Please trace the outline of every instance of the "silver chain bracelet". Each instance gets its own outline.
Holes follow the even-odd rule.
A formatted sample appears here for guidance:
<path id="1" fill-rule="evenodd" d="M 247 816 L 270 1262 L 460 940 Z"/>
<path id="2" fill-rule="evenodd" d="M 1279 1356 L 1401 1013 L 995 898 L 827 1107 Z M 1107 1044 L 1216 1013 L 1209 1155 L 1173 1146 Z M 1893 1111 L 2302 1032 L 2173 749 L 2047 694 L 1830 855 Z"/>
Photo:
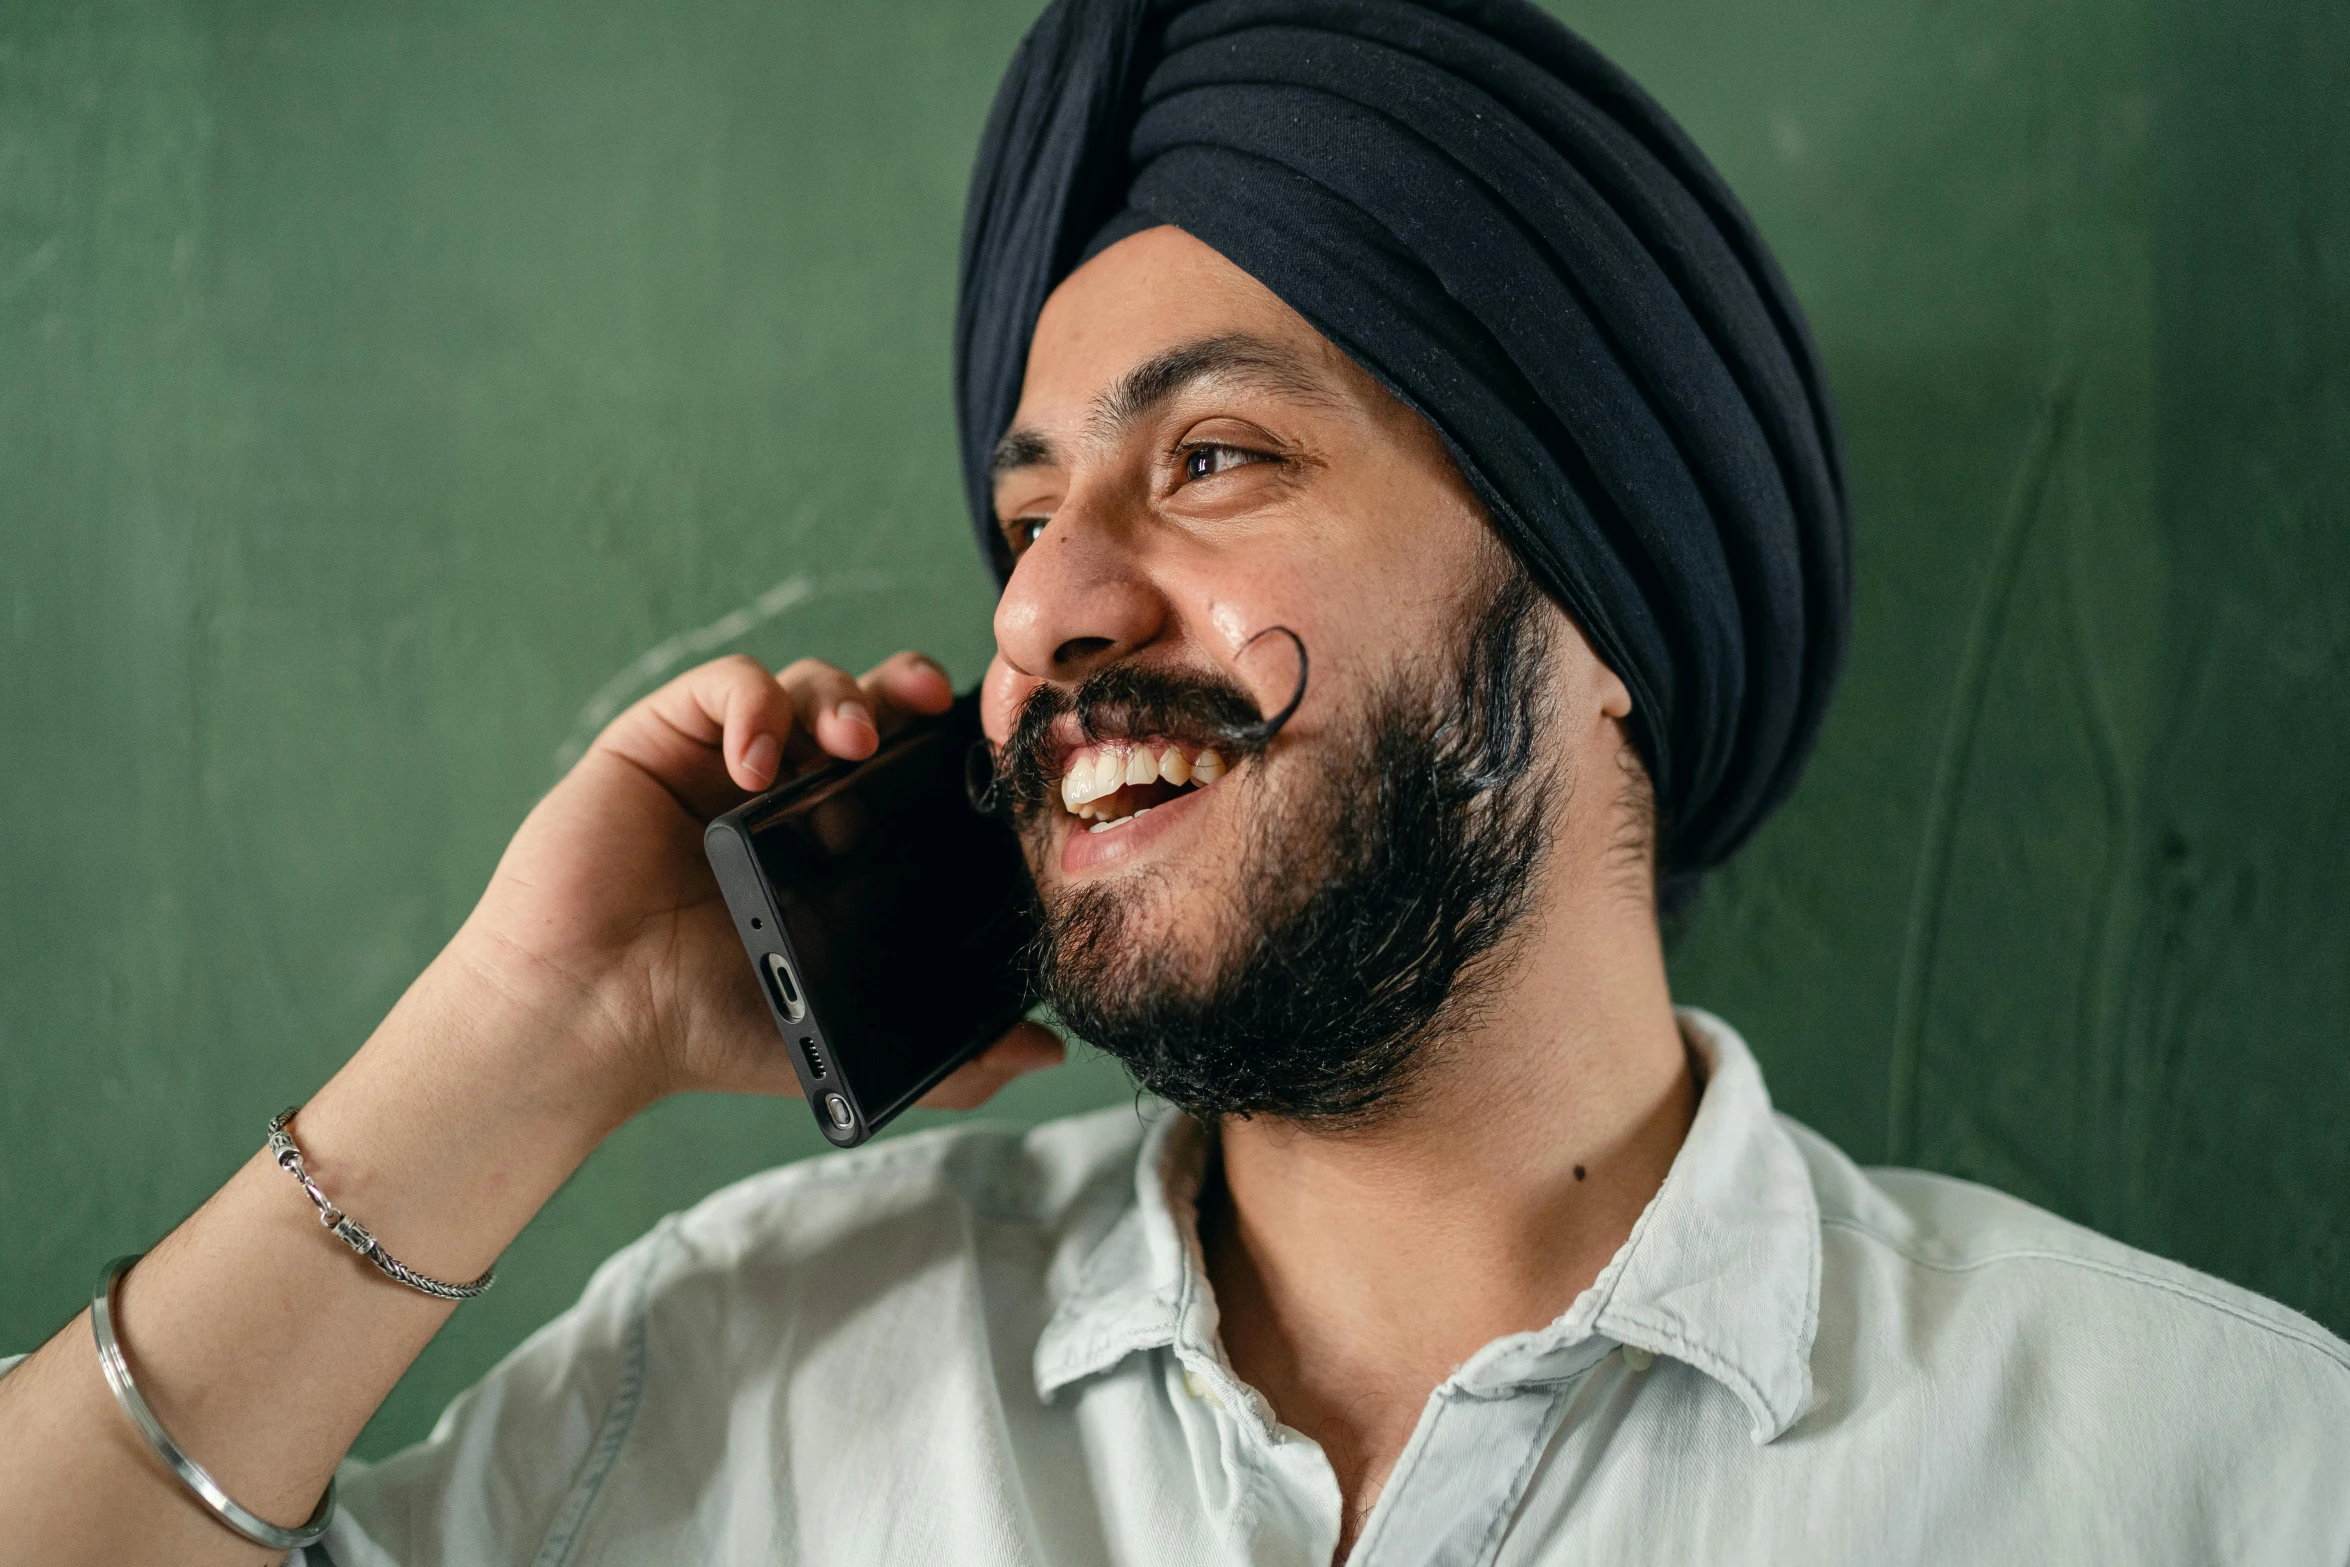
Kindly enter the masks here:
<path id="1" fill-rule="evenodd" d="M 310 1546 L 323 1536 L 335 1510 L 336 1486 L 331 1478 L 309 1521 L 291 1530 L 268 1522 L 235 1502 L 208 1471 L 185 1454 L 168 1434 L 138 1389 L 114 1328 L 114 1299 L 119 1279 L 140 1259 L 140 1253 L 115 1259 L 104 1271 L 92 1295 L 90 1317 L 102 1372 L 119 1405 L 179 1482 L 222 1524 L 248 1540 L 271 1550 L 286 1551 Z"/>
<path id="2" fill-rule="evenodd" d="M 390 1279 L 422 1293 L 451 1301 L 469 1300 L 485 1292 L 495 1281 L 495 1266 L 471 1283 L 453 1285 L 417 1272 L 390 1255 L 370 1232 L 348 1216 L 323 1193 L 305 1169 L 303 1157 L 288 1128 L 300 1106 L 286 1108 L 269 1123 L 268 1148 L 277 1163 L 295 1177 L 318 1211 L 321 1224 Z"/>

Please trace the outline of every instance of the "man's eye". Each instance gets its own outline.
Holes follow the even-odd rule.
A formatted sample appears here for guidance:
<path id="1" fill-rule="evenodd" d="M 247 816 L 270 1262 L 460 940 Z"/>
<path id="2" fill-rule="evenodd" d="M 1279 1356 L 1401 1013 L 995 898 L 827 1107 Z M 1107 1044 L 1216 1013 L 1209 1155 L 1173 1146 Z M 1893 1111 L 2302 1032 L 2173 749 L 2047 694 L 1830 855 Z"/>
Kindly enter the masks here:
<path id="1" fill-rule="evenodd" d="M 1012 552 L 1016 555 L 1024 551 L 1033 544 L 1050 521 L 1049 517 L 1033 516 L 1014 519 L 1005 525 L 1005 530 Z"/>
<path id="2" fill-rule="evenodd" d="M 1184 450 L 1182 462 L 1184 476 L 1187 481 L 1210 478 L 1239 467 L 1271 460 L 1265 454 L 1231 446 L 1210 443 L 1192 447 Z"/>

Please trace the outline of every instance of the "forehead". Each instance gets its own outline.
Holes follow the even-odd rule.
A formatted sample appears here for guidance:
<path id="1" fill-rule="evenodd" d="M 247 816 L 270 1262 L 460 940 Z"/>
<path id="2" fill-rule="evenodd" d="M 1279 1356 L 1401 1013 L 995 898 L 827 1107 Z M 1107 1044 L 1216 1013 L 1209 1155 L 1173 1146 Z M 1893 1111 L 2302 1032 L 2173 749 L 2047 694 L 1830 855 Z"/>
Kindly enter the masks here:
<path id="1" fill-rule="evenodd" d="M 1032 337 L 1016 426 L 1067 429 L 1082 420 L 1139 368 L 1215 340 L 1244 340 L 1260 350 L 1252 355 L 1226 356 L 1221 366 L 1227 377 L 1254 380 L 1273 393 L 1360 403 L 1387 397 L 1365 372 L 1262 284 L 1210 247 L 1176 228 L 1162 226 L 1128 237 L 1086 262 L 1048 297 Z"/>

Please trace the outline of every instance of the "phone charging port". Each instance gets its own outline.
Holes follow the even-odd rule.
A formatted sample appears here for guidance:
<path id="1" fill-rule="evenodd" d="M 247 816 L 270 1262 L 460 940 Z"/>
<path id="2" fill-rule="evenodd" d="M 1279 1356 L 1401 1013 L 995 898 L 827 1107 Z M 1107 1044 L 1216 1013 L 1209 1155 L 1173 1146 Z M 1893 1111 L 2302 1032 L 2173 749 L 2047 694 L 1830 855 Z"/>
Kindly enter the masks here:
<path id="1" fill-rule="evenodd" d="M 792 969 L 782 953 L 768 953 L 765 963 L 777 1005 L 787 1021 L 798 1022 L 806 1015 L 806 1005 Z"/>

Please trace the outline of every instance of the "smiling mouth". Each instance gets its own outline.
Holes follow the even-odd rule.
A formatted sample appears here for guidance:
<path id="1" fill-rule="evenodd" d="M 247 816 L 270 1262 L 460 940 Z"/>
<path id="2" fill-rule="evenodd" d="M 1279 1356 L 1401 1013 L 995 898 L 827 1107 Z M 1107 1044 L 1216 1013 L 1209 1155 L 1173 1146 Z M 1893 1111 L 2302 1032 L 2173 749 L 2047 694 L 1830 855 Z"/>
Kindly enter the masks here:
<path id="1" fill-rule="evenodd" d="M 1162 739 L 1138 742 L 1121 741 L 1079 746 L 1066 757 L 1058 795 L 1065 811 L 1097 833 L 1124 825 L 1156 806 L 1217 782 L 1230 766 L 1214 747 L 1192 747 Z"/>

